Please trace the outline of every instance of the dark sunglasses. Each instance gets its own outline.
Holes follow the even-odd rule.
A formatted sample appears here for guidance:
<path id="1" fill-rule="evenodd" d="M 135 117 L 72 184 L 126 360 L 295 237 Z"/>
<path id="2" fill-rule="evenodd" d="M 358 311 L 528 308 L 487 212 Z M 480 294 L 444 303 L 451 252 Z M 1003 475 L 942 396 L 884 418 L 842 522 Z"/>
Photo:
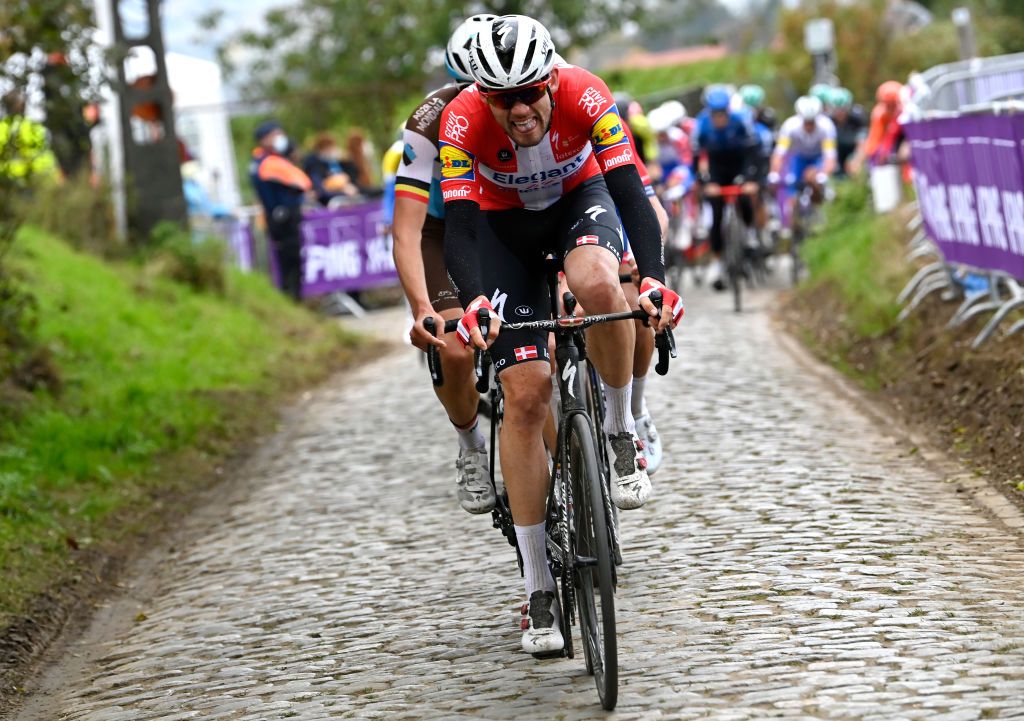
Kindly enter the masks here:
<path id="1" fill-rule="evenodd" d="M 528 106 L 534 104 L 544 96 L 549 86 L 549 78 L 537 83 L 509 90 L 491 91 L 480 89 L 479 92 L 488 104 L 507 110 L 512 109 L 517 103 L 521 102 Z"/>

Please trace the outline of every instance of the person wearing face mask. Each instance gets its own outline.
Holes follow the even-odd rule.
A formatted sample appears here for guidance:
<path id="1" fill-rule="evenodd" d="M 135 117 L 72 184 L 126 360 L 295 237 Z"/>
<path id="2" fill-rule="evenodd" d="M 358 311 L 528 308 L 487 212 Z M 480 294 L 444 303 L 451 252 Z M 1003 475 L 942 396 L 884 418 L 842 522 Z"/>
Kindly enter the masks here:
<path id="1" fill-rule="evenodd" d="M 303 161 L 303 168 L 313 183 L 317 198 L 321 205 L 328 206 L 333 199 L 359 195 L 359 190 L 353 181 L 351 163 L 347 168 L 340 148 L 329 133 L 324 132 L 317 135 L 314 141 L 313 148 Z"/>
<path id="2" fill-rule="evenodd" d="M 279 123 L 272 119 L 259 124 L 254 133 L 256 144 L 250 166 L 250 179 L 263 207 L 267 229 L 279 268 L 282 291 L 298 302 L 302 296 L 302 266 L 300 225 L 302 218 L 301 208 L 305 197 L 314 187 L 308 175 L 289 158 L 290 142 Z"/>

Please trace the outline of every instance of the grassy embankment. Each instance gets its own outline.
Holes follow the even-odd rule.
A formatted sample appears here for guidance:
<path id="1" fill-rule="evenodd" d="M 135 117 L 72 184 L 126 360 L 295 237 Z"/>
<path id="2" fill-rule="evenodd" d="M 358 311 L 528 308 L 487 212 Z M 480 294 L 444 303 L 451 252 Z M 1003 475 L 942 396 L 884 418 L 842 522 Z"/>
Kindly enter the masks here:
<path id="1" fill-rule="evenodd" d="M 58 393 L 25 393 L 0 414 L 0 464 L 0 629 L 5 628 L 45 592 L 64 588 L 85 570 L 89 561 L 137 534 L 197 489 L 210 484 L 224 461 L 257 433 L 271 429 L 278 401 L 290 390 L 317 380 L 352 356 L 359 340 L 283 299 L 261 276 L 230 273 L 224 295 L 200 293 L 160 276 L 150 264 L 105 262 L 77 251 L 39 230 L 24 228 L 14 247 L 14 262 L 38 301 L 39 336 L 49 349 L 62 387 Z"/>
<path id="2" fill-rule="evenodd" d="M 911 272 L 903 258 L 906 248 L 899 225 L 893 217 L 874 215 L 867 187 L 853 181 L 840 187 L 836 201 L 828 208 L 825 226 L 806 242 L 803 252 L 810 278 L 799 290 L 796 303 L 814 324 L 800 329 L 803 340 L 827 356 L 831 362 L 872 389 L 880 388 L 885 370 L 885 358 L 878 358 L 870 365 L 854 359 L 854 351 L 865 342 L 893 336 L 897 326 L 896 318 L 900 309 L 895 299 Z"/>

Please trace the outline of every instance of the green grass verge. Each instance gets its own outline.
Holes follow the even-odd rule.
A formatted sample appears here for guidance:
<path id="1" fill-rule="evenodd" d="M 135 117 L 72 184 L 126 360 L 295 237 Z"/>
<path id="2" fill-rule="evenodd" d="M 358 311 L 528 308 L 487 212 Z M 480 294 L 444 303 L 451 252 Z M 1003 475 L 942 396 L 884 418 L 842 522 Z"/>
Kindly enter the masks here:
<path id="1" fill-rule="evenodd" d="M 859 336 L 873 338 L 893 330 L 900 307 L 895 301 L 907 277 L 907 267 L 902 257 L 906 250 L 900 230 L 892 216 L 879 216 L 874 213 L 867 187 L 859 182 L 852 181 L 839 186 L 835 202 L 826 209 L 827 217 L 824 228 L 806 242 L 802 253 L 810 275 L 810 282 L 800 290 L 805 296 L 827 285 L 836 289 L 844 305 L 843 324 Z"/>
<path id="2" fill-rule="evenodd" d="M 239 441 L 239 427 L 260 430 L 253 417 L 273 418 L 276 399 L 289 389 L 323 376 L 359 343 L 358 339 L 284 300 L 260 275 L 231 274 L 224 297 L 197 293 L 134 263 L 111 264 L 79 252 L 38 230 L 25 228 L 15 246 L 15 264 L 38 301 L 39 337 L 50 349 L 64 387 L 56 397 L 41 392 L 27 398 L 14 418 L 0 424 L 0 564 L 5 578 L 0 587 L 0 628 L 25 609 L 29 600 L 46 589 L 73 565 L 73 546 L 85 547 L 111 540 L 122 530 L 116 520 L 125 509 L 146 505 L 171 485 L 186 491 L 194 480 L 184 473 L 169 481 L 163 465 L 174 465 L 175 454 L 194 448 L 211 457 L 226 453 Z"/>

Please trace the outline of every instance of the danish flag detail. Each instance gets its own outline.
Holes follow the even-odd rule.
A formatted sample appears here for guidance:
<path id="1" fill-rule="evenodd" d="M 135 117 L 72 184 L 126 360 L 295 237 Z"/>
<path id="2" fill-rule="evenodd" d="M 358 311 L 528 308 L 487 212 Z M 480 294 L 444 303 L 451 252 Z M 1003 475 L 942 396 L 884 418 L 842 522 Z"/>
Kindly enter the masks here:
<path id="1" fill-rule="evenodd" d="M 579 246 L 593 244 L 598 244 L 599 240 L 598 236 L 594 235 L 584 235 L 576 238 L 576 245 Z"/>
<path id="2" fill-rule="evenodd" d="M 515 356 L 517 361 L 521 361 L 538 358 L 538 354 L 537 347 L 534 345 L 516 348 L 514 349 Z"/>

